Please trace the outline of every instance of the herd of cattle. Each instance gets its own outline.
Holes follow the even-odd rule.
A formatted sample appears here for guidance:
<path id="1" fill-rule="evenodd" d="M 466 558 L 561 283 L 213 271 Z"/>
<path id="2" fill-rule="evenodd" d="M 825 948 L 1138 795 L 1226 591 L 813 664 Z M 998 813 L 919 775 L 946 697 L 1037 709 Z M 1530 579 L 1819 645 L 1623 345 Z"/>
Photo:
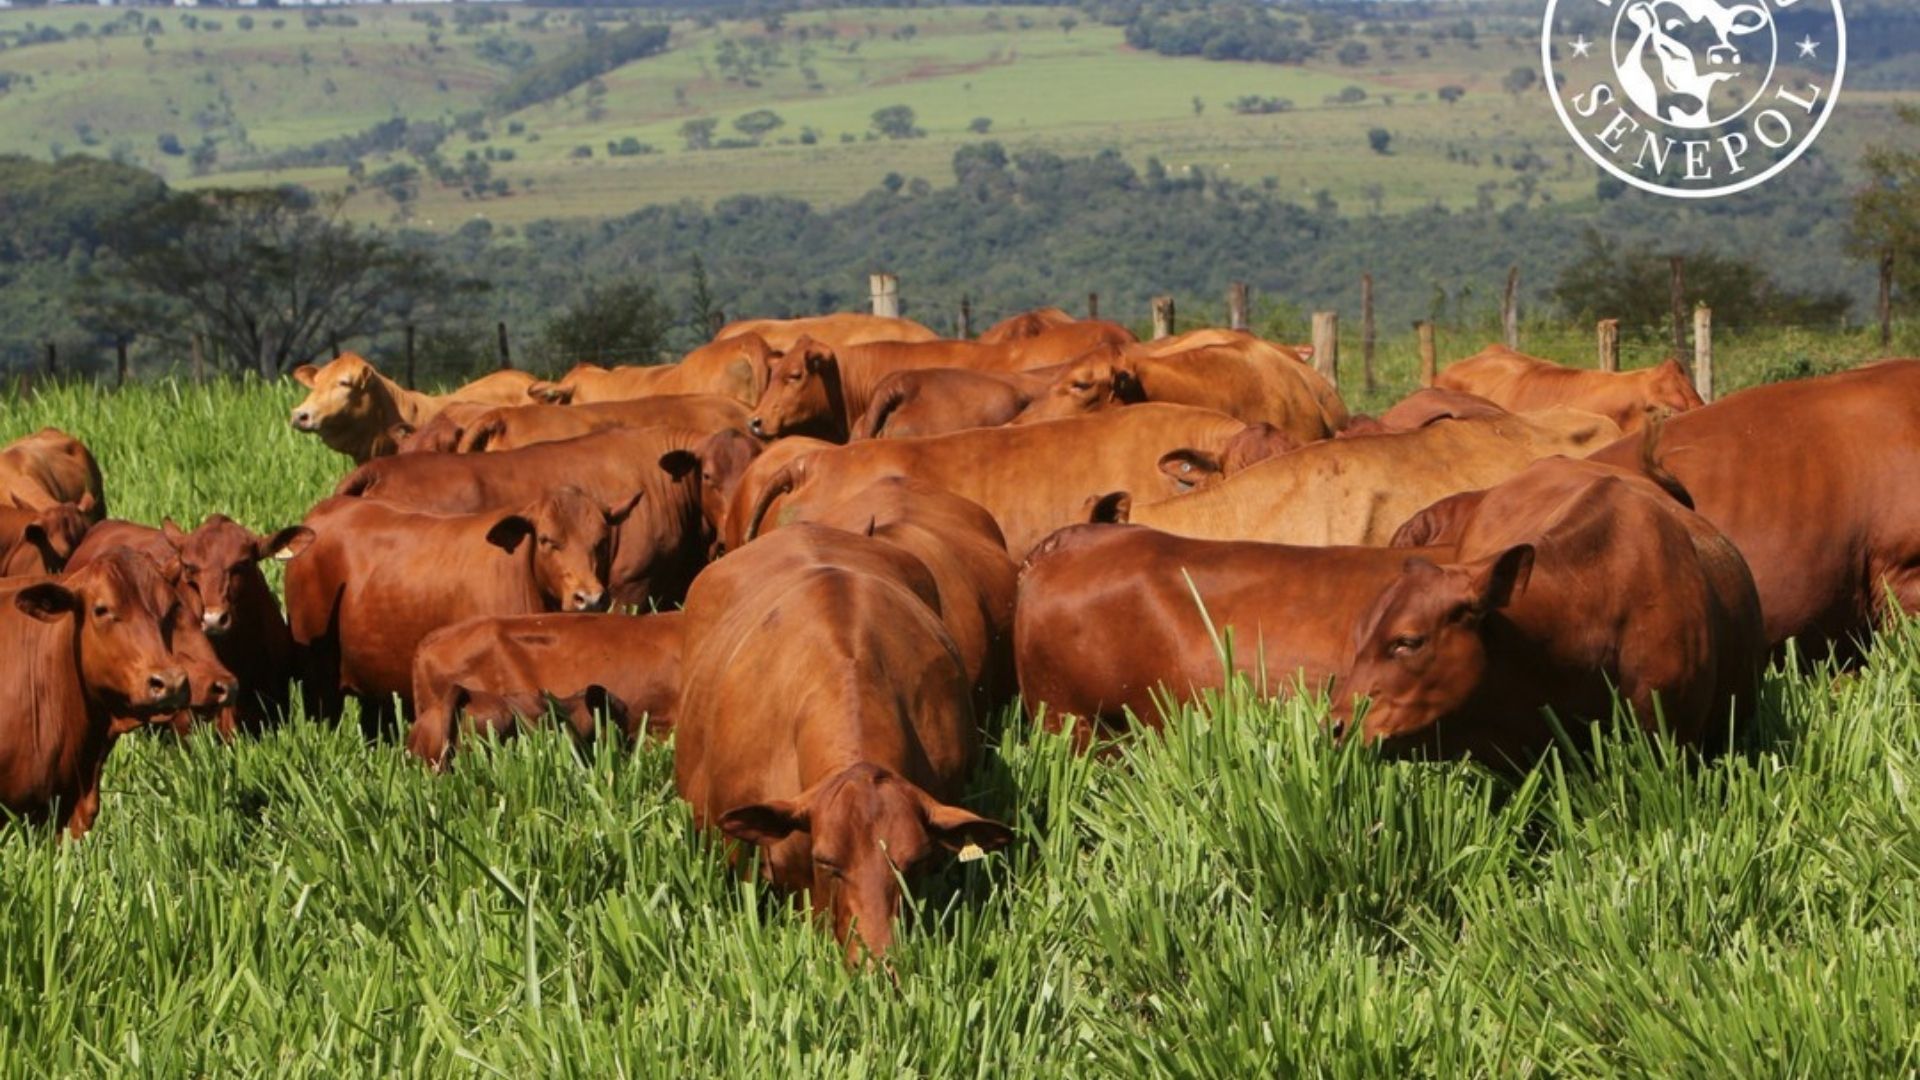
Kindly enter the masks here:
<path id="1" fill-rule="evenodd" d="M 281 719 L 299 694 L 308 716 L 336 719 L 352 698 L 373 736 L 406 728 L 406 748 L 441 769 L 462 741 L 556 713 L 584 740 L 603 715 L 630 738 L 673 732 L 677 787 L 700 824 L 762 849 L 761 868 L 780 887 L 807 891 L 850 950 L 885 951 L 904 876 L 945 849 L 967 859 L 1010 842 L 1009 828 L 959 807 L 987 715 L 1016 697 L 1082 746 L 1099 745 L 1225 681 L 1225 664 L 1277 686 L 1331 693 L 1330 728 L 1384 749 L 1525 763 L 1553 740 L 1550 717 L 1608 719 L 1618 695 L 1638 723 L 1710 751 L 1751 707 L 1758 672 L 1787 642 L 1847 660 L 1890 608 L 1920 603 L 1920 361 L 1893 361 L 1701 403 L 1677 365 L 1621 374 L 1569 369 L 1494 347 L 1375 418 L 1354 416 L 1299 351 L 1234 331 L 1205 331 L 1141 344 L 1120 325 L 1043 310 L 1006 321 L 974 341 L 942 340 L 908 320 L 849 315 L 733 324 L 675 365 L 608 369 L 584 365 L 551 383 L 503 370 L 439 398 L 403 389 L 351 353 L 294 374 L 310 391 L 291 421 L 356 464 L 303 521 L 262 536 L 220 515 L 189 531 L 110 520 L 100 471 L 81 442 L 49 428 L 2 451 L 0 661 L 14 690 L 0 706 L 0 804 L 81 835 L 97 815 L 101 767 L 116 737 L 142 726 L 209 720 L 224 739 Z M 285 559 L 285 612 L 259 564 Z"/>

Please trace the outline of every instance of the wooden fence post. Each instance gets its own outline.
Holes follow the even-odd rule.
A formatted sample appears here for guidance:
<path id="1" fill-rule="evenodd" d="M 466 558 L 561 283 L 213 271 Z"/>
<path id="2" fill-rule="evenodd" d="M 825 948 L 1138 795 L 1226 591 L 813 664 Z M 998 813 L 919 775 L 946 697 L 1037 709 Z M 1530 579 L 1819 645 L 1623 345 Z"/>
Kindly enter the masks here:
<path id="1" fill-rule="evenodd" d="M 1237 282 L 1229 284 L 1227 300 L 1229 329 L 1243 331 L 1248 330 L 1248 313 L 1249 289 L 1245 283 Z"/>
<path id="2" fill-rule="evenodd" d="M 879 317 L 898 318 L 900 314 L 898 287 L 898 278 L 894 273 L 883 273 L 870 274 L 870 293 L 872 314 Z"/>
<path id="3" fill-rule="evenodd" d="M 123 388 L 127 382 L 129 364 L 128 357 L 129 339 L 122 335 L 115 340 L 116 360 L 116 385 Z"/>
<path id="4" fill-rule="evenodd" d="M 1696 390 L 1704 402 L 1711 403 L 1714 399 L 1713 376 L 1712 321 L 1711 309 L 1702 302 L 1695 308 L 1693 321 L 1694 343 L 1693 377 Z"/>
<path id="5" fill-rule="evenodd" d="M 1334 386 L 1338 387 L 1338 317 L 1336 312 L 1315 312 L 1312 316 L 1312 342 L 1314 349 L 1313 363 L 1316 369 Z"/>
<path id="6" fill-rule="evenodd" d="M 196 332 L 190 336 L 190 345 L 192 365 L 192 376 L 196 384 L 204 382 L 204 347 L 202 341 L 202 335 Z"/>
<path id="7" fill-rule="evenodd" d="M 1375 370 L 1376 332 L 1373 280 L 1370 273 L 1363 273 L 1361 281 L 1362 329 L 1362 354 L 1364 386 L 1369 393 L 1376 388 Z"/>
<path id="8" fill-rule="evenodd" d="M 1878 318 L 1879 316 L 1881 346 L 1883 350 L 1890 350 L 1892 342 L 1892 298 L 1895 257 L 1893 251 L 1889 250 L 1882 253 L 1879 270 Z"/>
<path id="9" fill-rule="evenodd" d="M 1175 319 L 1175 305 L 1174 298 L 1170 296 L 1159 296 L 1152 299 L 1152 338 L 1156 340 L 1172 336 Z"/>
<path id="10" fill-rule="evenodd" d="M 500 370 L 511 370 L 513 366 L 510 352 L 507 325 L 504 321 L 498 321 L 497 326 L 497 340 L 498 366 Z"/>
<path id="11" fill-rule="evenodd" d="M 1503 300 L 1502 313 L 1506 347 L 1517 352 L 1520 346 L 1519 331 L 1519 303 L 1520 271 L 1518 265 L 1512 265 L 1507 278 Z"/>
<path id="12" fill-rule="evenodd" d="M 416 344 L 416 329 L 413 323 L 407 323 L 404 328 L 405 385 L 409 389 L 415 389 L 417 385 Z"/>
<path id="13" fill-rule="evenodd" d="M 1087 318 L 1091 320 L 1099 318 L 1099 293 L 1090 291 L 1087 295 Z"/>
<path id="14" fill-rule="evenodd" d="M 1673 355 L 1684 364 L 1686 349 L 1686 324 L 1684 270 L 1684 256 L 1675 255 L 1670 257 L 1670 293 Z"/>
<path id="15" fill-rule="evenodd" d="M 1599 371 L 1614 372 L 1619 371 L 1619 358 L 1618 339 L 1619 319 L 1603 319 L 1598 322 L 1597 327 Z"/>
<path id="16" fill-rule="evenodd" d="M 1433 386 L 1437 372 L 1437 351 L 1434 325 L 1428 321 L 1417 321 L 1415 325 L 1418 340 L 1421 386 L 1426 387 Z"/>
<path id="17" fill-rule="evenodd" d="M 709 335 L 709 340 L 714 340 L 718 338 L 727 321 L 724 310 L 717 309 L 709 313 L 707 330 Z"/>
<path id="18" fill-rule="evenodd" d="M 963 294 L 960 300 L 959 311 L 957 323 L 957 337 L 962 340 L 970 339 L 972 335 L 971 321 L 972 317 L 970 298 Z"/>
<path id="19" fill-rule="evenodd" d="M 337 332 L 329 331 L 329 341 L 332 358 L 337 359 L 342 355 L 342 350 Z"/>
<path id="20" fill-rule="evenodd" d="M 45 343 L 46 373 L 49 379 L 56 379 L 58 375 L 58 356 L 56 343 L 50 340 Z"/>

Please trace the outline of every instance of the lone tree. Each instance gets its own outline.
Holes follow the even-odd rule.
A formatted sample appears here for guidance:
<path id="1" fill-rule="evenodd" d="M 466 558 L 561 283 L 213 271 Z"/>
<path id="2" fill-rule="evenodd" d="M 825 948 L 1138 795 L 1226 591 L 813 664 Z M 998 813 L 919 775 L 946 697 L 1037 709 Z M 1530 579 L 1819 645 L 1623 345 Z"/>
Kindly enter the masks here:
<path id="1" fill-rule="evenodd" d="M 757 141 L 767 134 L 783 126 L 785 121 L 774 111 L 767 109 L 758 109 L 739 116 L 733 120 L 732 125 L 739 132 Z"/>
<path id="2" fill-rule="evenodd" d="M 1862 160 L 1868 183 L 1855 195 L 1849 241 L 1850 250 L 1860 257 L 1876 260 L 1891 256 L 1895 281 L 1906 286 L 1898 301 L 1911 307 L 1920 291 L 1911 286 L 1920 279 L 1920 151 L 1913 148 L 1920 133 L 1920 107 L 1905 105 L 1898 111 L 1907 137 L 1871 147 Z"/>
<path id="3" fill-rule="evenodd" d="M 340 221 L 341 197 L 317 198 L 300 188 L 254 190 L 217 189 L 173 195 L 155 207 L 131 215 L 117 223 L 116 257 L 83 284 L 83 300 L 105 321 L 117 310 L 161 322 L 145 322 L 148 327 L 185 327 L 205 334 L 221 355 L 270 379 L 322 355 L 332 341 L 379 334 L 409 312 L 483 286 L 451 280 L 426 253 L 399 247 L 380 236 Z"/>
<path id="4" fill-rule="evenodd" d="M 916 126 L 916 114 L 910 106 L 896 105 L 876 110 L 871 115 L 872 128 L 882 136 L 891 139 L 910 139 L 924 136 L 926 132 Z"/>
<path id="5" fill-rule="evenodd" d="M 1457 85 L 1447 85 L 1440 88 L 1437 92 L 1439 99 L 1450 105 L 1455 104 L 1466 95 L 1466 89 Z"/>
<path id="6" fill-rule="evenodd" d="M 1388 154 L 1392 137 L 1391 133 L 1385 128 L 1374 127 L 1368 132 L 1368 141 L 1371 148 L 1376 154 Z"/>
<path id="7" fill-rule="evenodd" d="M 697 151 L 711 148 L 718 121 L 712 118 L 699 118 L 684 122 L 679 129 L 679 133 L 685 141 L 687 149 Z"/>

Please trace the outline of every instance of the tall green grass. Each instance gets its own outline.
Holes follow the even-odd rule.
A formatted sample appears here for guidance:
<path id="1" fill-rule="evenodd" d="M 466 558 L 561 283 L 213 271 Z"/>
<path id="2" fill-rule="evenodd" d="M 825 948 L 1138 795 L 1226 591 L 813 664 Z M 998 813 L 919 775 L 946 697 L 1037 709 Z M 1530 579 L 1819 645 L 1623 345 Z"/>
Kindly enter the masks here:
<path id="1" fill-rule="evenodd" d="M 258 741 L 130 737 L 110 760 L 100 824 L 77 845 L 22 828 L 0 832 L 0 1073 L 23 1076 L 252 1074 L 609 1075 L 1900 1075 L 1920 1067 L 1920 627 L 1888 631 L 1860 672 L 1769 675 L 1759 719 L 1728 754 L 1704 763 L 1637 736 L 1572 735 L 1595 748 L 1509 779 L 1463 764 L 1392 763 L 1321 737 L 1316 709 L 1229 686 L 1104 762 L 1011 717 L 984 760 L 968 804 L 1016 825 L 1018 845 L 925 882 L 887 973 L 848 970 L 831 940 L 779 899 L 735 878 L 674 797 L 668 747 L 581 756 L 557 736 L 462 755 L 449 776 L 429 777 L 395 746 L 300 720 Z M 117 513 L 188 518 L 222 507 L 258 526 L 293 518 L 342 468 L 283 429 L 292 391 L 251 386 L 99 393 L 74 388 L 8 406 L 9 432 L 54 420 L 86 436 L 102 457 Z"/>

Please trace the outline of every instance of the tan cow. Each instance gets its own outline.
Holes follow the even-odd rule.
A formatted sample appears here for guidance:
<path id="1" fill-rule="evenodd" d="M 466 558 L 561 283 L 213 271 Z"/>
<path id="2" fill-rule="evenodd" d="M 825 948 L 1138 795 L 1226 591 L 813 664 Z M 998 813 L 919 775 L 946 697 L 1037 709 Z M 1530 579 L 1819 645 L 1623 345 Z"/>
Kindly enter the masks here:
<path id="1" fill-rule="evenodd" d="M 660 395 L 707 394 L 726 396 L 751 405 L 757 400 L 771 348 L 758 334 L 744 333 L 718 339 L 698 347 L 674 364 L 620 366 L 608 368 L 588 363 L 578 364 L 559 380 L 533 383 L 527 390 L 527 396 L 537 402 L 559 405 L 630 400 Z"/>
<path id="2" fill-rule="evenodd" d="M 1478 395 L 1510 411 L 1521 412 L 1565 406 L 1598 413 L 1613 420 L 1626 433 L 1636 432 L 1655 414 L 1682 413 L 1705 405 L 1677 360 L 1670 359 L 1654 368 L 1628 372 L 1614 372 L 1569 368 L 1497 345 L 1490 345 L 1475 356 L 1449 366 L 1436 377 L 1435 387 Z"/>
<path id="3" fill-rule="evenodd" d="M 1208 539 L 1258 540 L 1295 545 L 1386 545 L 1402 522 L 1435 501 L 1460 492 L 1487 488 L 1509 477 L 1536 459 L 1557 454 L 1579 456 L 1613 442 L 1619 429 L 1605 418 L 1572 410 L 1552 410 L 1534 415 L 1441 421 L 1415 431 L 1319 442 L 1257 463 L 1214 483 L 1210 455 L 1181 453 L 1167 464 L 1173 471 L 1206 485 L 1201 490 L 1142 505 L 1116 494 L 1096 501 L 1091 517 L 1103 521 L 1130 521 L 1178 535 Z"/>
<path id="4" fill-rule="evenodd" d="M 531 378 L 520 372 L 498 372 L 442 397 L 411 391 L 380 374 L 374 366 L 358 354 L 345 353 L 323 365 L 301 365 L 291 376 L 310 393 L 292 410 L 291 425 L 297 430 L 318 435 L 324 444 L 360 463 L 394 450 L 392 432 L 398 424 L 418 431 L 451 402 L 493 402 L 523 400 Z M 517 384 L 519 397 L 506 397 L 506 388 Z"/>

